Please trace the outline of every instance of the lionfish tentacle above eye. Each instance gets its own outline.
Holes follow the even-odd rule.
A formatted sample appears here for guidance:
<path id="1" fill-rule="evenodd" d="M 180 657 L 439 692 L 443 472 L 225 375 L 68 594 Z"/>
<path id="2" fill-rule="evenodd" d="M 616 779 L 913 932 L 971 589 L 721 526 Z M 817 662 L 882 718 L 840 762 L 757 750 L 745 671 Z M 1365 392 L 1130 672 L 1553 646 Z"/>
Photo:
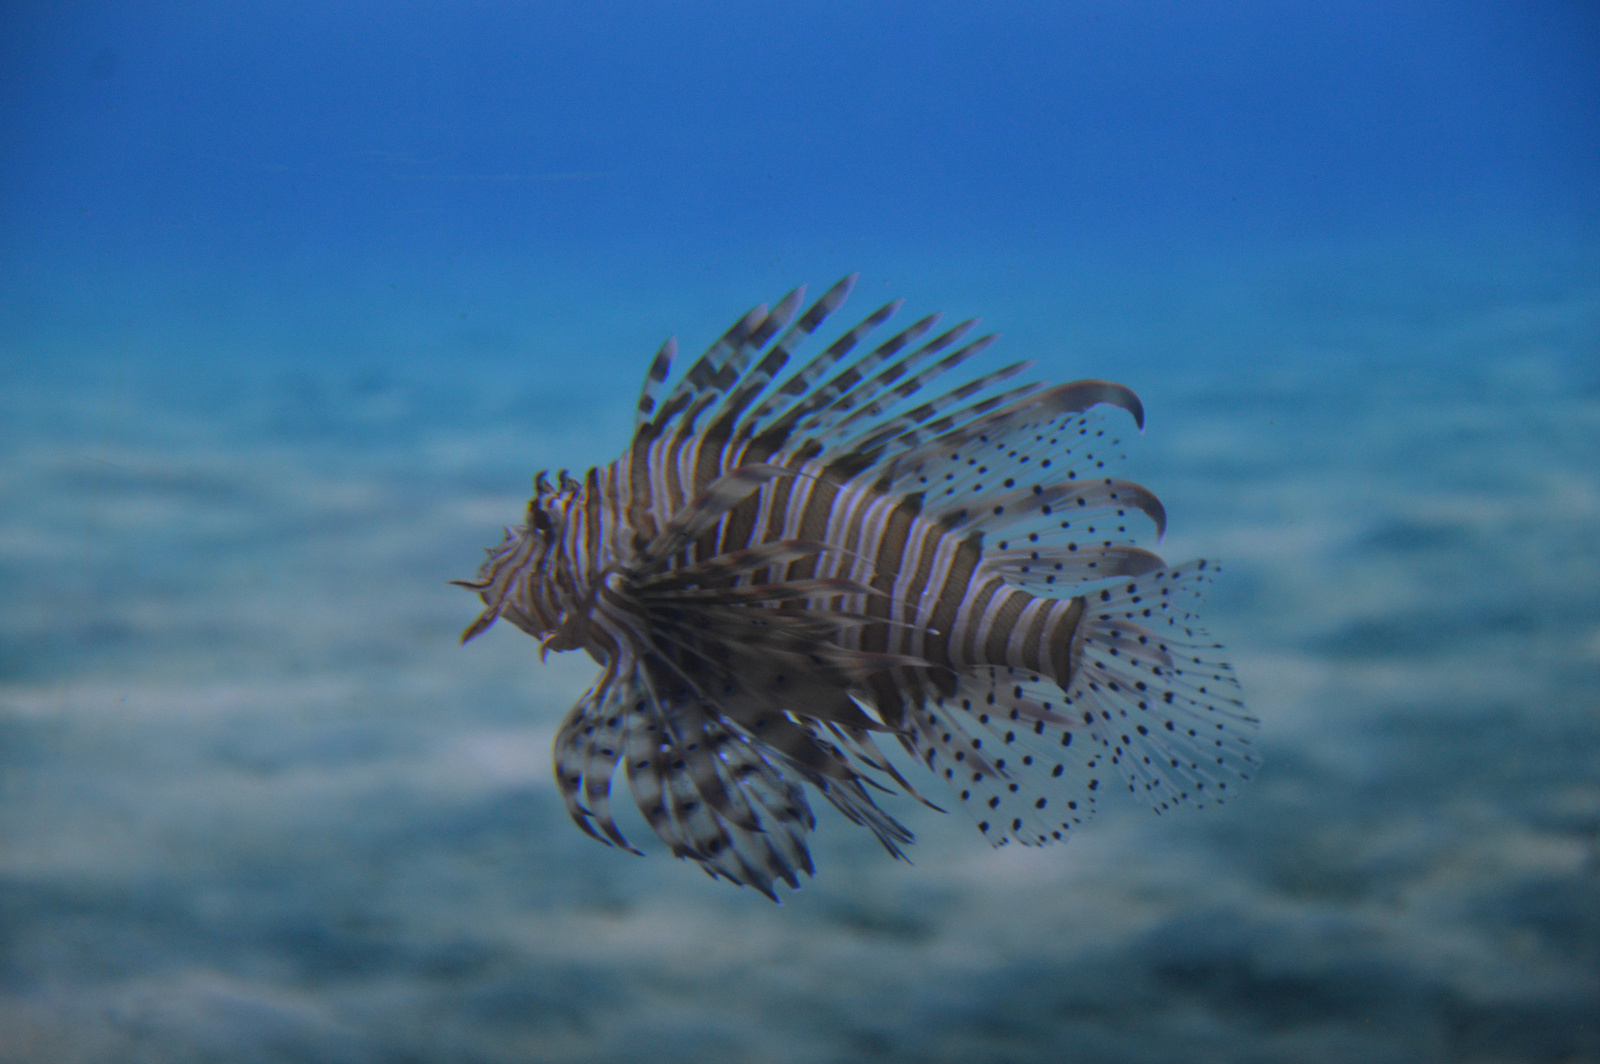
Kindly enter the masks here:
<path id="1" fill-rule="evenodd" d="M 1103 793 L 1123 787 L 1156 810 L 1224 802 L 1255 769 L 1251 718 L 1221 650 L 1194 621 L 1193 606 L 1217 567 L 1201 561 L 1172 567 L 1148 547 L 1164 533 L 1168 516 L 1153 492 L 1113 474 L 1124 458 L 1119 407 L 1142 430 L 1145 411 L 1129 388 L 1103 380 L 1014 384 L 1026 361 L 941 385 L 996 340 L 967 320 L 940 332 L 931 314 L 874 344 L 866 341 L 901 305 L 886 303 L 795 368 L 791 360 L 847 297 L 855 276 L 840 280 L 802 311 L 804 288 L 744 315 L 674 379 L 675 341 L 658 350 L 641 389 L 631 444 L 618 459 L 579 478 L 538 476 L 525 524 L 510 530 L 469 582 L 486 607 L 463 636 L 473 638 L 503 616 L 553 650 L 585 649 L 602 674 L 560 725 L 553 748 L 556 778 L 571 819 L 595 839 L 633 851 L 609 805 L 619 771 L 645 822 L 676 856 L 768 895 L 814 872 L 806 838 L 815 827 L 808 788 L 901 857 L 912 836 L 874 797 L 898 791 L 928 802 L 875 740 L 880 735 L 943 781 L 993 844 L 1038 845 L 1064 838 L 1087 819 Z"/>

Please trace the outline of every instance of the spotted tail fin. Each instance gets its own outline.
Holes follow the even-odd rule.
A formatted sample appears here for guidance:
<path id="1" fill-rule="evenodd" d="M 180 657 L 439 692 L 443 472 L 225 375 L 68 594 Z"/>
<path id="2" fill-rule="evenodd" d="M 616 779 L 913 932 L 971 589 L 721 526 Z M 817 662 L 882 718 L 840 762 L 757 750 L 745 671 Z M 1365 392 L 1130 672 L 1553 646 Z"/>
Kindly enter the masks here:
<path id="1" fill-rule="evenodd" d="M 1067 693 L 1067 714 L 1078 719 L 1122 775 L 1131 792 L 1161 813 L 1179 803 L 1222 803 L 1253 775 L 1258 762 L 1248 734 L 1258 722 L 1245 710 L 1238 683 L 1219 646 L 1198 625 L 1192 612 L 1217 567 L 1202 560 L 1126 578 L 1089 596 L 1072 648 L 1073 670 Z"/>

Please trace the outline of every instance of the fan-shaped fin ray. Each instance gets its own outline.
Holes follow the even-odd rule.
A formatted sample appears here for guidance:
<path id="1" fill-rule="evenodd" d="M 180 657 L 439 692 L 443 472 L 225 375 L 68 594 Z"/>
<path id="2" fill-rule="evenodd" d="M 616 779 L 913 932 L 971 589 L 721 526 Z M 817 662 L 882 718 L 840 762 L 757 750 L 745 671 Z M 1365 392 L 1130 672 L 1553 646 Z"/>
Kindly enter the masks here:
<path id="1" fill-rule="evenodd" d="M 663 344 L 654 357 L 644 379 L 636 408 L 635 433 L 648 422 L 657 405 L 657 394 L 669 375 L 672 361 L 676 357 L 677 346 L 676 337 L 670 337 Z"/>
<path id="2" fill-rule="evenodd" d="M 770 433 L 780 437 L 786 432 L 786 424 L 794 419 L 787 413 L 781 414 L 777 412 L 797 410 L 806 400 L 813 381 L 846 356 L 865 335 L 892 316 L 904 301 L 894 301 L 881 307 L 836 340 L 803 367 L 791 375 L 766 399 L 744 419 L 733 437 L 738 440 L 760 433 Z"/>

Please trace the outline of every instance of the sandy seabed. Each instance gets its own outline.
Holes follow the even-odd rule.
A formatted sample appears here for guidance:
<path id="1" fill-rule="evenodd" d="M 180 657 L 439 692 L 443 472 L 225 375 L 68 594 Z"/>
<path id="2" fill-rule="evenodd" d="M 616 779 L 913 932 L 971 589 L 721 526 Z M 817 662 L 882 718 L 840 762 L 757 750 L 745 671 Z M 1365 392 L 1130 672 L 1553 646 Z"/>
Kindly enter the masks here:
<path id="1" fill-rule="evenodd" d="M 1173 521 L 1164 555 L 1219 557 L 1226 569 L 1204 617 L 1231 653 L 1261 727 L 1264 770 L 1236 804 L 1155 818 L 1128 802 L 1104 802 L 1096 824 L 1064 848 L 992 851 L 965 820 L 891 802 L 919 835 L 907 866 L 828 811 L 814 839 L 819 876 L 776 906 L 653 850 L 644 861 L 597 845 L 570 826 L 549 777 L 549 738 L 593 669 L 571 655 L 541 667 L 532 641 L 504 625 L 463 650 L 455 644 L 474 602 L 444 580 L 466 574 L 524 504 L 517 494 L 534 468 L 572 464 L 570 440 L 594 435 L 580 404 L 458 380 L 448 394 L 401 369 L 362 376 L 302 370 L 197 392 L 192 381 L 94 362 L 10 375 L 0 410 L 0 1062 L 374 1061 L 1307 1061 L 1600 1061 L 1600 302 L 1582 292 L 1350 326 L 1327 345 L 1127 382 L 1146 396 L 1151 419 L 1127 470 L 1162 495 Z M 624 395 L 599 420 L 621 430 Z M 1051 375 L 1115 375 L 1084 364 Z"/>

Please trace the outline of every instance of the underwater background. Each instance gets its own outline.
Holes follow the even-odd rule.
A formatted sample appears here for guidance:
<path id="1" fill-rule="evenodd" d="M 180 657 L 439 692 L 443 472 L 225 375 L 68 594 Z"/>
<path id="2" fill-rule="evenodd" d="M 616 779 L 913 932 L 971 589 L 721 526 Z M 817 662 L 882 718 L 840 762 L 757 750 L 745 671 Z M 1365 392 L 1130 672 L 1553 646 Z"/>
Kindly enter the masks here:
<path id="1" fill-rule="evenodd" d="M 0 19 L 0 1062 L 1600 1061 L 1600 6 L 1584 2 L 516 3 L 10 3 Z M 1149 418 L 1126 469 L 1167 504 L 1166 558 L 1214 557 L 1225 567 L 1202 617 L 1229 649 L 1260 727 L 1263 770 L 1236 804 L 1163 816 L 1114 800 L 1070 846 L 993 851 L 966 819 L 886 800 L 919 835 L 908 866 L 822 808 L 815 879 L 777 905 L 672 859 L 633 821 L 646 860 L 596 845 L 568 822 L 548 769 L 553 728 L 595 671 L 581 655 L 539 663 L 536 643 L 505 624 L 460 648 L 478 602 L 456 587 L 522 512 L 534 470 L 608 462 L 623 446 L 643 368 L 668 334 L 693 355 L 750 306 L 860 270 L 849 321 L 891 296 L 1003 331 L 984 368 L 1027 356 L 1044 379 L 1112 378 L 1139 392 Z"/>

